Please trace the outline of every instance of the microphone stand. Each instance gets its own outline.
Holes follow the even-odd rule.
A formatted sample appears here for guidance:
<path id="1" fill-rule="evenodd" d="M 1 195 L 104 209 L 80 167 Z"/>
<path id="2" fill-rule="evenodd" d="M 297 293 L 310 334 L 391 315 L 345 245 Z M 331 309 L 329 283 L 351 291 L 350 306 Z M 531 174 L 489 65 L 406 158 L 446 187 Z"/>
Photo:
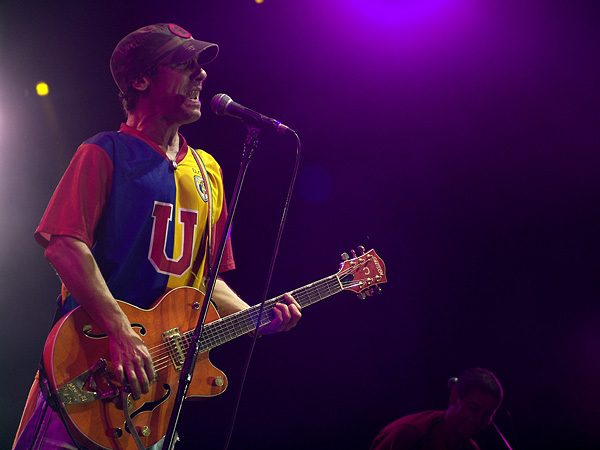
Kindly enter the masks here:
<path id="1" fill-rule="evenodd" d="M 506 438 L 500 430 L 494 421 L 492 420 L 491 422 L 493 426 L 503 441 L 506 446 L 509 450 L 513 450 Z"/>
<path id="2" fill-rule="evenodd" d="M 258 145 L 258 137 L 261 130 L 254 126 L 247 125 L 248 132 L 243 147 L 242 161 L 230 205 L 225 227 L 226 232 L 221 237 L 214 268 L 208 270 L 207 276 L 205 297 L 198 322 L 190 342 L 190 346 L 181 372 L 179 384 L 173 410 L 168 427 L 163 446 L 164 450 L 173 450 L 176 440 L 176 428 L 180 415 L 183 403 L 190 384 L 200 348 L 200 340 L 209 305 L 217 278 L 227 239 L 231 231 L 232 222 L 245 176 L 253 154 Z M 212 255 L 208 255 L 208 265 Z"/>

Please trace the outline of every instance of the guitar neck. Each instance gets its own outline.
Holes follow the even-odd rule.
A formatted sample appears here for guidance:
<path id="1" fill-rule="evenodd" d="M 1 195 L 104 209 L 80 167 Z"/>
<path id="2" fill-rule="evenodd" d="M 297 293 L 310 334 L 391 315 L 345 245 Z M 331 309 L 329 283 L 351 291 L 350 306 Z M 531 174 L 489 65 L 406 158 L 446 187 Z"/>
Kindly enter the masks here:
<path id="1" fill-rule="evenodd" d="M 265 301 L 262 312 L 259 304 L 217 320 L 205 325 L 200 341 L 200 352 L 207 351 L 247 333 L 255 329 L 260 316 L 260 326 L 267 324 L 274 318 L 273 307 L 277 302 L 284 302 L 283 295 Z M 291 292 L 295 300 L 304 308 L 343 290 L 342 284 L 337 274 L 336 274 L 297 289 Z M 192 332 L 188 332 L 189 336 L 191 337 Z"/>

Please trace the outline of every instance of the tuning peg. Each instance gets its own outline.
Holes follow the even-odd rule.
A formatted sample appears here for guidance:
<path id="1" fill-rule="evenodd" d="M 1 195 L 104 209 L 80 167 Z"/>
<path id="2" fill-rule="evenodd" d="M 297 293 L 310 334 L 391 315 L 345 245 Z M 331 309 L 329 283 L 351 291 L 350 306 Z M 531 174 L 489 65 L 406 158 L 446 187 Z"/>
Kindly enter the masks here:
<path id="1" fill-rule="evenodd" d="M 343 254 L 342 252 L 341 259 L 344 261 L 346 261 L 351 258 L 350 257 L 348 254 L 349 253 L 344 252 Z"/>
<path id="2" fill-rule="evenodd" d="M 361 246 L 358 247 L 359 255 L 361 256 L 365 254 L 365 247 L 361 245 Z"/>
<path id="3" fill-rule="evenodd" d="M 363 300 L 367 297 L 371 297 L 381 292 L 381 288 L 378 286 L 373 286 L 362 292 L 356 295 L 362 300 Z"/>
<path id="4" fill-rule="evenodd" d="M 351 251 L 353 258 L 356 258 L 357 256 L 355 251 L 353 250 L 351 250 Z"/>

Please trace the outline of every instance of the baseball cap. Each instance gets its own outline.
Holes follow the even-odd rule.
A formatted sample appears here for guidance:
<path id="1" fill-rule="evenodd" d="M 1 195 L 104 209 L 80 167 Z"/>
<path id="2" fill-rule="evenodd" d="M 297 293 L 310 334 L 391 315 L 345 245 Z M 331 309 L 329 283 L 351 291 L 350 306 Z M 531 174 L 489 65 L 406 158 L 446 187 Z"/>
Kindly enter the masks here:
<path id="1" fill-rule="evenodd" d="M 199 64 L 206 64 L 215 59 L 219 50 L 218 45 L 194 39 L 190 33 L 178 25 L 171 23 L 158 23 L 141 28 L 124 37 L 117 45 L 112 54 L 110 61 L 110 68 L 114 79 L 121 92 L 125 93 L 131 82 L 139 75 L 147 71 L 159 63 L 169 64 L 182 62 L 200 53 Z"/>

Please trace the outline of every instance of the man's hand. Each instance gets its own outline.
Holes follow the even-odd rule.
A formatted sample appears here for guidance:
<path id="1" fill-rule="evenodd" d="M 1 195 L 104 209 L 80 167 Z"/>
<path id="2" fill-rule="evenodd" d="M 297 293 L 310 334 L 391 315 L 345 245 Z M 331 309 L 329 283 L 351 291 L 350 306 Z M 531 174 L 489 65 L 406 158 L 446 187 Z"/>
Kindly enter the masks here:
<path id="1" fill-rule="evenodd" d="M 144 342 L 136 332 L 127 324 L 124 329 L 116 333 L 109 335 L 109 343 L 111 358 L 116 377 L 120 383 L 124 385 L 128 384 L 134 399 L 139 400 L 141 393 L 149 393 L 149 384 L 155 380 L 155 372 L 149 351 Z"/>
<path id="2" fill-rule="evenodd" d="M 283 331 L 288 331 L 293 328 L 297 324 L 301 317 L 301 307 L 299 304 L 290 294 L 286 293 L 284 296 L 286 303 L 276 303 L 273 308 L 273 312 L 275 316 L 268 324 L 264 325 L 259 328 L 259 335 L 266 334 L 271 334 Z"/>

